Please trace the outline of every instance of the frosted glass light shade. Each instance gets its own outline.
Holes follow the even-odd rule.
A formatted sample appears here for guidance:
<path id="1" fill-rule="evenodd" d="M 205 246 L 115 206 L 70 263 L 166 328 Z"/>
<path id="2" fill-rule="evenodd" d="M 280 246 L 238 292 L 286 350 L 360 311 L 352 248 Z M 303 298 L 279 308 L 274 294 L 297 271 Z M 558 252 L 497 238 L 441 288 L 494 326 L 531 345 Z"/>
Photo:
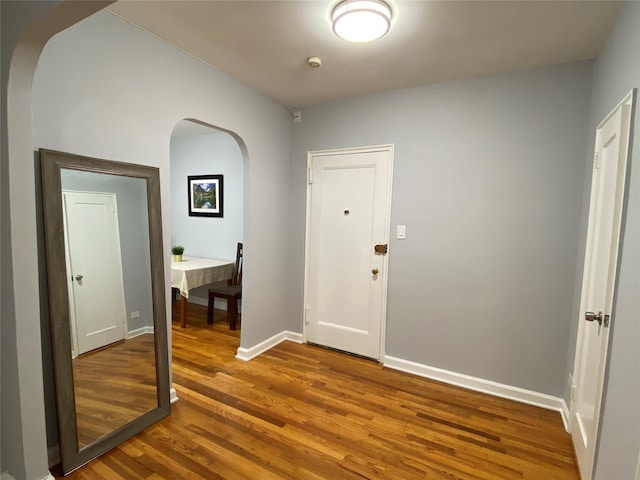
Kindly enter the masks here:
<path id="1" fill-rule="evenodd" d="M 333 31 L 339 37 L 348 41 L 360 43 L 372 41 L 382 37 L 390 30 L 391 10 L 387 4 L 380 0 L 345 0 L 337 5 L 332 12 Z"/>

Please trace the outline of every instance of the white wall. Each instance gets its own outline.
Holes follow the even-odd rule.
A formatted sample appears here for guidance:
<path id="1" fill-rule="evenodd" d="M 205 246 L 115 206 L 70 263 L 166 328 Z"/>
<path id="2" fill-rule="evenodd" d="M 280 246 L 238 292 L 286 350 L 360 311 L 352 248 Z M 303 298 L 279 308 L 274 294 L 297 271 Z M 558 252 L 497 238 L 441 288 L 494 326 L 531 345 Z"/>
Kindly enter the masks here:
<path id="1" fill-rule="evenodd" d="M 290 202 L 291 267 L 289 278 L 291 330 L 301 330 L 305 219 L 306 153 L 311 150 L 395 143 L 395 163 L 389 256 L 386 354 L 439 368 L 556 396 L 563 394 L 582 202 L 591 75 L 591 62 L 570 64 L 368 95 L 303 109 L 302 122 L 293 126 Z M 406 240 L 394 240 L 396 224 L 407 225 Z"/>
<path id="2" fill-rule="evenodd" d="M 170 135 L 176 123 L 183 118 L 194 118 L 233 132 L 241 143 L 245 164 L 244 192 L 245 296 L 241 345 L 249 347 L 285 329 L 282 316 L 287 294 L 280 286 L 286 281 L 286 216 L 290 114 L 285 108 L 245 87 L 227 76 L 105 12 L 101 13 L 57 35 L 48 43 L 40 59 L 33 84 L 33 140 L 26 154 L 11 155 L 12 142 L 20 140 L 20 118 L 9 117 L 9 155 L 3 166 L 8 165 L 12 222 L 3 216 L 2 225 L 12 229 L 8 256 L 12 263 L 21 267 L 19 274 L 13 271 L 15 310 L 9 318 L 10 325 L 20 325 L 15 358 L 18 366 L 38 365 L 37 372 L 30 376 L 21 376 L 21 390 L 32 393 L 30 399 L 20 398 L 12 413 L 20 415 L 19 409 L 43 404 L 40 348 L 34 349 L 35 359 L 20 342 L 40 346 L 39 309 L 33 300 L 46 295 L 33 280 L 42 268 L 37 259 L 35 197 L 24 193 L 35 189 L 33 150 L 41 147 L 159 167 L 161 180 L 165 252 L 170 248 Z M 24 420 L 16 434 L 24 433 L 24 443 L 34 452 L 20 453 L 26 465 L 36 470 L 46 463 L 46 452 L 41 451 L 45 436 L 44 427 L 36 414 L 32 421 Z M 20 79 L 21 97 L 29 101 L 30 72 L 14 72 Z M 15 5 L 29 20 L 34 5 Z M 30 124 L 29 109 L 20 111 L 26 121 L 22 126 Z M 169 271 L 169 254 L 165 259 L 165 272 Z M 26 472 L 24 478 L 38 478 L 31 472 Z M 87 9 L 81 4 L 69 9 Z M 167 292 L 170 278 L 165 275 Z"/>
<path id="3" fill-rule="evenodd" d="M 635 116 L 632 120 L 632 132 L 628 188 L 627 210 L 623 222 L 621 255 L 618 274 L 617 294 L 613 309 L 609 367 L 601 424 L 600 441 L 596 459 L 594 480 L 630 479 L 634 478 L 640 450 L 640 218 L 640 113 L 636 96 Z M 589 123 L 590 150 L 586 162 L 590 172 L 592 160 L 596 127 L 604 118 L 632 88 L 640 88 L 640 2 L 627 2 L 604 49 L 594 66 L 593 85 Z M 573 359 L 577 324 L 582 315 L 576 310 L 572 326 L 570 350 Z M 586 231 L 586 218 L 588 211 L 588 193 L 590 189 L 590 176 L 585 187 L 585 196 L 583 232 Z M 580 269 L 578 279 L 580 283 L 582 273 Z M 584 256 L 584 245 L 580 253 Z"/>

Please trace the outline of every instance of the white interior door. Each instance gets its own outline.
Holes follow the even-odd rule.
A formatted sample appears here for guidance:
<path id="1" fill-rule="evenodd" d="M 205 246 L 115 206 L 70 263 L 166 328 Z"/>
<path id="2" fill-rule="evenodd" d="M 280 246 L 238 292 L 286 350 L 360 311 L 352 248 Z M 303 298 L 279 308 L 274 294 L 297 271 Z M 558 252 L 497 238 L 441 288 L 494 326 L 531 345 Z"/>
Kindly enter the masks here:
<path id="1" fill-rule="evenodd" d="M 572 392 L 570 429 L 582 479 L 591 480 L 594 460 L 606 366 L 610 322 L 616 320 L 611 318 L 614 294 L 620 232 L 624 195 L 632 95 L 630 94 L 600 125 L 597 130 L 584 270 L 581 301 L 581 315 L 578 333 Z"/>
<path id="2" fill-rule="evenodd" d="M 126 320 L 119 232 L 115 195 L 63 191 L 65 218 L 66 244 L 70 287 L 70 308 L 73 339 L 75 354 L 81 354 L 121 340 L 125 338 Z"/>
<path id="3" fill-rule="evenodd" d="M 314 152 L 309 154 L 309 184 L 308 188 L 305 334 L 307 341 L 376 359 L 381 357 L 383 332 L 386 312 L 387 254 L 374 251 L 375 245 L 388 245 L 393 146 L 337 151 Z"/>

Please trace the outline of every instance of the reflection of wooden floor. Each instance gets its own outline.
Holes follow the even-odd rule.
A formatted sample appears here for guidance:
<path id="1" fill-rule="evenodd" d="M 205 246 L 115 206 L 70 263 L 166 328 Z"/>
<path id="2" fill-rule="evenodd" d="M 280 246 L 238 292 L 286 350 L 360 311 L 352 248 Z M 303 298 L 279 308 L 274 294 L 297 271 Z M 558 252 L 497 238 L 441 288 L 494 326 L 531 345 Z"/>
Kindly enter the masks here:
<path id="1" fill-rule="evenodd" d="M 377 363 L 310 346 L 285 342 L 247 363 L 234 358 L 239 343 L 238 332 L 230 332 L 223 312 L 217 312 L 214 326 L 206 326 L 206 309 L 191 304 L 187 329 L 178 327 L 179 312 L 173 316 L 173 381 L 180 400 L 172 406 L 172 415 L 71 475 L 71 479 L 216 479 L 255 480 L 278 479 L 313 480 L 381 479 L 484 480 L 577 480 L 578 476 L 569 439 L 558 413 L 453 387 L 381 367 Z"/>
<path id="2" fill-rule="evenodd" d="M 84 355 L 73 360 L 73 369 L 79 445 L 83 447 L 153 408 L 157 405 L 157 397 L 155 379 L 155 367 L 154 334 L 145 334 Z"/>

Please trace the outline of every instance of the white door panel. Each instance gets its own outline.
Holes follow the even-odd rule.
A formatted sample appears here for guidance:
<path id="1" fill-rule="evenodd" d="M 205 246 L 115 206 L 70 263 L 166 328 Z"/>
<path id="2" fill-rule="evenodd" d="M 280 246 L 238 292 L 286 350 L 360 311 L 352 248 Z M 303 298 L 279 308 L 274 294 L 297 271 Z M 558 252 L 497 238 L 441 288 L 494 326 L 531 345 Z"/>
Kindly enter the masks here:
<path id="1" fill-rule="evenodd" d="M 614 293 L 624 195 L 631 107 L 633 97 L 631 93 L 597 129 L 595 153 L 582 290 L 580 320 L 578 332 L 570 417 L 570 428 L 582 479 L 590 480 L 592 476 L 606 366 L 612 308 Z"/>
<path id="2" fill-rule="evenodd" d="M 119 234 L 116 205 L 114 195 L 73 192 L 64 192 L 66 233 L 70 288 L 70 307 L 77 354 L 81 354 L 123 339 L 126 325 L 126 309 L 125 309 Z"/>
<path id="3" fill-rule="evenodd" d="M 374 253 L 375 245 L 388 243 L 390 184 L 392 157 L 391 146 L 380 149 L 366 149 L 362 151 L 318 152 L 310 156 L 311 179 L 308 229 L 307 280 L 306 296 L 307 310 L 306 336 L 308 341 L 373 358 L 380 358 L 381 342 L 386 302 L 386 255 Z M 377 268 L 378 274 L 371 273 Z"/>

